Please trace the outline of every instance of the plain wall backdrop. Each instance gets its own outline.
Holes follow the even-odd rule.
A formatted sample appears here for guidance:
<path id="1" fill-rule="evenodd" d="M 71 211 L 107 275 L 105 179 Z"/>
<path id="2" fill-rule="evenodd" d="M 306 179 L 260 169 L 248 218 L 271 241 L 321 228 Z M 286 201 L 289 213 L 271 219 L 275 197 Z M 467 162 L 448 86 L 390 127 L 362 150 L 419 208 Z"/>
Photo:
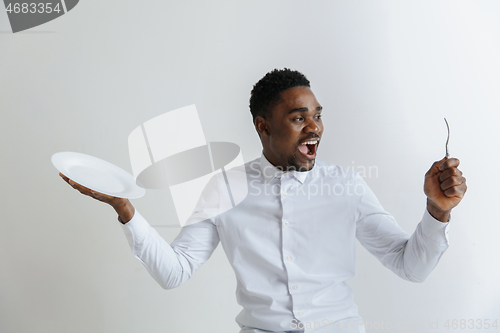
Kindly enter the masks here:
<path id="1" fill-rule="evenodd" d="M 381 0 L 359 1 L 260 1 L 154 1 L 82 0 L 71 12 L 51 22 L 13 35 L 4 9 L 0 7 L 0 208 L 0 333 L 57 332 L 177 332 L 239 332 L 234 317 L 241 309 L 235 298 L 236 281 L 221 246 L 190 280 L 175 290 L 164 291 L 132 255 L 113 208 L 79 194 L 61 180 L 49 157 L 58 151 L 75 151 L 102 158 L 131 172 L 127 143 L 128 133 L 144 122 L 167 111 L 195 103 L 208 141 L 227 141 L 240 145 L 245 162 L 260 156 L 261 146 L 251 120 L 248 101 L 253 84 L 271 69 L 287 67 L 305 72 L 323 109 L 325 131 L 317 158 L 346 167 L 377 169 L 366 180 L 381 202 L 407 232 L 412 234 L 425 209 L 424 175 L 433 162 L 445 156 L 446 127 L 442 117 L 447 117 L 451 127 L 450 154 L 459 158 L 469 189 L 463 201 L 452 213 L 449 248 L 429 278 L 422 285 L 404 281 L 385 268 L 358 243 L 356 277 L 349 281 L 364 321 L 380 324 L 367 332 L 390 332 L 386 323 L 418 325 L 422 328 L 399 330 L 406 332 L 444 332 L 447 320 L 500 320 L 499 224 L 496 217 L 500 134 L 500 4 L 496 1 L 391 1 Z M 131 202 L 169 243 L 180 231 L 169 191 L 147 191 L 146 196 Z M 428 328 L 438 320 L 439 329 Z"/>

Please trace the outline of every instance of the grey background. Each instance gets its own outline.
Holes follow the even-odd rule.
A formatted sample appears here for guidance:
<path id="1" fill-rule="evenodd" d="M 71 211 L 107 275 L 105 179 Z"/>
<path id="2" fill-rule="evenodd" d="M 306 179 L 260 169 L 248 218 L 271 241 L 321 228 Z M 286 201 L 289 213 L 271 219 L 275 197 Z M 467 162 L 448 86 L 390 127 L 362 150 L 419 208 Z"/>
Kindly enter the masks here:
<path id="1" fill-rule="evenodd" d="M 0 332 L 238 332 L 234 317 L 241 310 L 235 300 L 235 277 L 220 246 L 192 279 L 173 291 L 162 290 L 132 255 L 113 209 L 77 193 L 61 180 L 49 159 L 54 152 L 75 151 L 100 157 L 131 172 L 126 137 L 140 124 L 164 112 L 196 103 L 207 140 L 238 143 L 247 162 L 260 155 L 261 147 L 247 106 L 251 86 L 270 69 L 289 67 L 305 72 L 324 110 L 325 133 L 318 153 L 320 159 L 358 170 L 376 165 L 379 174 L 366 179 L 386 209 L 391 212 L 406 231 L 412 233 L 426 206 L 422 187 L 424 174 L 433 162 L 444 156 L 446 128 L 442 117 L 447 117 L 451 127 L 450 154 L 459 158 L 470 188 L 463 202 L 453 211 L 449 249 L 425 284 L 415 284 L 401 280 L 359 246 L 357 254 L 357 276 L 350 281 L 362 317 L 371 322 L 422 323 L 424 328 L 404 332 L 450 332 L 442 327 L 447 319 L 500 319 L 499 287 L 497 205 L 500 86 L 500 8 L 496 1 L 214 1 L 107 1 L 85 0 L 63 17 L 25 32 L 12 34 L 5 11 L 0 9 L 0 150 L 1 154 L 0 321 Z M 169 226 L 156 228 L 168 242 L 178 234 L 176 215 L 168 191 L 148 191 L 145 197 L 132 202 L 151 224 Z M 441 330 L 426 328 L 438 319 Z"/>

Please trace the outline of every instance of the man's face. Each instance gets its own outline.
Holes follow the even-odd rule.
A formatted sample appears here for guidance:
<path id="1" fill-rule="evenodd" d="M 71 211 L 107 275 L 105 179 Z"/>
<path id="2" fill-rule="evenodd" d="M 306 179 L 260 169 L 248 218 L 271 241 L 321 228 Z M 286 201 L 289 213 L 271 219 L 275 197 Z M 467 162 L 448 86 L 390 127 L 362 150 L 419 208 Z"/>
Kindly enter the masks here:
<path id="1" fill-rule="evenodd" d="M 323 130 L 323 126 L 321 118 L 322 108 L 312 91 L 309 87 L 299 86 L 281 92 L 281 99 L 271 111 L 273 116 L 266 119 L 259 117 L 256 120 L 256 125 L 261 135 L 261 139 L 265 156 L 272 164 L 285 170 L 309 171 L 314 166 L 317 149 Z"/>

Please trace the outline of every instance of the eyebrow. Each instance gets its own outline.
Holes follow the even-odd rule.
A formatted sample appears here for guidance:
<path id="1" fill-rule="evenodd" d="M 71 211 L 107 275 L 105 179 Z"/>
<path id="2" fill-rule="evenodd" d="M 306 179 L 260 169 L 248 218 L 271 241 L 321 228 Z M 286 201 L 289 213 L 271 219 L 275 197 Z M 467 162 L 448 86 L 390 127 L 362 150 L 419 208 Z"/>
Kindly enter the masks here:
<path id="1" fill-rule="evenodd" d="M 307 112 L 309 111 L 308 108 L 304 107 L 302 108 L 296 108 L 289 111 L 288 110 L 288 114 L 290 114 L 296 112 Z M 315 110 L 316 111 L 320 111 L 324 108 L 322 106 L 318 106 Z"/>

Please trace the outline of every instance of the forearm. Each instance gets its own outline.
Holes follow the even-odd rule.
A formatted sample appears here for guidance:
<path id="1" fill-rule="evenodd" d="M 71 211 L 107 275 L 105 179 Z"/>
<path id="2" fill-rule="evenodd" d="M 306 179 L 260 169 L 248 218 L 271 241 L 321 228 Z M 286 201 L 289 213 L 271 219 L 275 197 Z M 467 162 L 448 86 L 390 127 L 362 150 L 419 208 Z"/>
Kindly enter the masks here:
<path id="1" fill-rule="evenodd" d="M 415 282 L 422 282 L 428 277 L 439 261 L 442 255 L 448 247 L 448 240 L 446 234 L 446 228 L 437 221 L 433 219 L 429 212 L 427 212 L 406 244 L 403 256 L 403 268 L 404 276 L 409 280 Z"/>
<path id="2" fill-rule="evenodd" d="M 151 275 L 163 289 L 171 289 L 176 287 L 187 279 L 182 277 L 183 268 L 181 262 L 184 258 L 180 257 L 174 250 L 172 246 L 159 235 L 155 229 L 150 226 L 140 213 L 136 211 L 132 219 L 126 223 L 122 227 L 134 256 L 141 261 Z"/>

